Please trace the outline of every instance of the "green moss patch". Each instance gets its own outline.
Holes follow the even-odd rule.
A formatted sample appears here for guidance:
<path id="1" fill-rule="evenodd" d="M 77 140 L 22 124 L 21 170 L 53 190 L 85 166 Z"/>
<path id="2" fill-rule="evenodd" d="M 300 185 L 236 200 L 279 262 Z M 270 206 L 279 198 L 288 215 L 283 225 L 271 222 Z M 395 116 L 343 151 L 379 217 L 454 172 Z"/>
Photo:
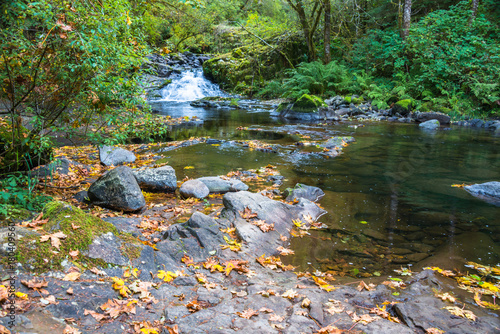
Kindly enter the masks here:
<path id="1" fill-rule="evenodd" d="M 298 112 L 308 113 L 312 112 L 316 112 L 319 107 L 325 107 L 327 106 L 324 102 L 320 97 L 314 95 L 304 94 L 295 102 L 292 108 L 293 111 Z"/>
<path id="2" fill-rule="evenodd" d="M 105 261 L 88 257 L 84 255 L 95 238 L 103 234 L 111 232 L 124 242 L 120 250 L 124 256 L 131 255 L 132 258 L 137 258 L 140 254 L 139 246 L 140 242 L 128 234 L 122 233 L 111 224 L 91 215 L 86 213 L 80 209 L 66 203 L 54 201 L 49 203 L 44 207 L 43 214 L 43 218 L 49 220 L 40 231 L 42 235 L 49 235 L 59 232 L 63 232 L 67 237 L 60 240 L 60 246 L 59 250 L 52 245 L 50 240 L 43 242 L 40 241 L 40 236 L 29 236 L 23 239 L 23 243 L 18 246 L 18 259 L 21 264 L 25 265 L 26 269 L 36 272 L 44 272 L 50 270 L 57 270 L 61 269 L 61 263 L 66 259 L 81 267 L 104 266 L 108 264 Z M 78 256 L 74 259 L 68 253 L 76 250 L 80 252 Z"/>
<path id="3" fill-rule="evenodd" d="M 7 204 L 0 204 L 2 207 L 0 211 L 0 227 L 7 227 L 10 222 L 17 222 L 27 220 L 33 217 L 32 212 L 19 206 Z"/>

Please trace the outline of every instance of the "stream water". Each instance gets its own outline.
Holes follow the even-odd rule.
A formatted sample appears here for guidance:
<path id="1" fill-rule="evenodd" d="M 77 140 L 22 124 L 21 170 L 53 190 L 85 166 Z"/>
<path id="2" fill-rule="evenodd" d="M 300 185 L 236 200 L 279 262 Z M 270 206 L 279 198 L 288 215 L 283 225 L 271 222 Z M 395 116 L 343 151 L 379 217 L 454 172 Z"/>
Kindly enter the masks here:
<path id="1" fill-rule="evenodd" d="M 451 184 L 466 184 L 500 180 L 500 139 L 485 131 L 454 127 L 433 132 L 423 132 L 415 124 L 368 123 L 364 126 L 358 123 L 310 124 L 294 124 L 270 116 L 270 106 L 256 101 L 241 101 L 247 108 L 233 110 L 194 108 L 189 105 L 189 101 L 203 97 L 223 94 L 217 87 L 204 79 L 200 72 L 185 72 L 162 91 L 163 99 L 150 102 L 163 115 L 197 117 L 203 120 L 203 125 L 180 129 L 172 133 L 172 140 L 187 139 L 191 137 L 209 137 L 223 140 L 220 145 L 199 144 L 163 153 L 177 173 L 177 178 L 222 175 L 231 171 L 254 169 L 270 164 L 275 165 L 285 178 L 281 191 L 298 183 L 320 187 L 327 194 L 319 203 L 329 212 L 320 219 L 328 227 L 321 230 L 311 230 L 309 235 L 299 238 L 292 238 L 290 247 L 297 253 L 286 260 L 302 269 L 329 271 L 339 276 L 348 275 L 388 274 L 398 267 L 436 265 L 449 269 L 462 269 L 467 260 L 493 265 L 500 262 L 500 208 L 477 199 Z M 295 145 L 299 140 L 327 140 L 330 136 L 354 136 L 357 141 L 345 148 L 341 156 L 329 159 L 311 150 Z M 273 145 L 274 153 L 248 149 L 230 142 L 230 140 L 258 140 Z M 244 132 L 237 127 L 248 127 Z M 183 169 L 189 165 L 195 169 Z"/>

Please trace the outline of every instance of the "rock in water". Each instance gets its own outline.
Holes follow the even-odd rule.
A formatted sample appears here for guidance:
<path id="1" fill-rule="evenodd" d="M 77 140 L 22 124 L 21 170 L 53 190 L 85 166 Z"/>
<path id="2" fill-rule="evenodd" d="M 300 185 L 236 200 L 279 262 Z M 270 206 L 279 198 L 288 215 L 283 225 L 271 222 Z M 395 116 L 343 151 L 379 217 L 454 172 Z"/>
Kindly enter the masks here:
<path id="1" fill-rule="evenodd" d="M 127 150 L 121 148 L 109 146 L 104 146 L 99 148 L 99 155 L 101 163 L 107 166 L 115 166 L 120 165 L 127 162 L 134 162 L 136 159 L 135 155 L 131 152 Z"/>
<path id="2" fill-rule="evenodd" d="M 143 195 L 131 169 L 126 166 L 120 166 L 110 171 L 101 177 L 91 185 L 88 191 L 89 199 L 96 205 L 117 210 L 122 210 L 127 212 L 136 211 L 144 207 L 146 203 Z"/>
<path id="3" fill-rule="evenodd" d="M 297 183 L 294 188 L 288 188 L 284 191 L 283 195 L 285 196 L 287 201 L 292 201 L 297 200 L 300 198 L 304 198 L 311 201 L 316 202 L 325 195 L 323 191 L 319 188 L 298 183 Z"/>
<path id="4" fill-rule="evenodd" d="M 177 181 L 175 171 L 172 166 L 162 166 L 164 167 L 142 169 L 138 170 L 134 170 L 133 173 L 139 185 L 142 189 L 150 191 L 171 192 L 175 192 L 177 185 Z"/>
<path id="5" fill-rule="evenodd" d="M 211 193 L 224 193 L 231 192 L 244 191 L 248 190 L 248 186 L 239 180 L 232 179 L 230 180 L 226 180 L 219 177 L 204 177 L 196 179 L 205 184 L 208 188 Z"/>
<path id="6" fill-rule="evenodd" d="M 476 184 L 465 187 L 465 191 L 466 190 L 472 195 L 486 201 L 486 202 L 494 204 L 500 207 L 500 182 L 492 181 L 493 182 L 488 182 L 480 184 Z"/>
<path id="7" fill-rule="evenodd" d="M 192 197 L 200 199 L 204 198 L 208 196 L 210 192 L 209 188 L 202 182 L 198 180 L 188 180 L 182 184 L 179 190 L 181 195 L 185 198 L 189 198 Z"/>
<path id="8" fill-rule="evenodd" d="M 420 128 L 427 130 L 434 130 L 440 127 L 440 123 L 438 120 L 434 119 L 431 120 L 427 121 L 420 124 L 419 125 Z"/>
<path id="9" fill-rule="evenodd" d="M 437 112 L 417 112 L 413 116 L 417 122 L 423 122 L 434 119 L 439 121 L 441 125 L 448 124 L 450 123 L 451 119 L 451 117 L 443 113 Z"/>

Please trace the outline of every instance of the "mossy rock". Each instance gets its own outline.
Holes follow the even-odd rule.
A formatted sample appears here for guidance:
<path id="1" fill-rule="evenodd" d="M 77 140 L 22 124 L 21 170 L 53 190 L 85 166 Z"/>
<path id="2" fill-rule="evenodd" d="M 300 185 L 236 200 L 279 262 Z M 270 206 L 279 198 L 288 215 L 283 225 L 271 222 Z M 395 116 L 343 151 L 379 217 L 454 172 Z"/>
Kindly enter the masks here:
<path id="1" fill-rule="evenodd" d="M 41 232 L 45 235 L 62 232 L 68 237 L 61 239 L 59 250 L 52 246 L 50 241 L 40 242 L 40 236 L 28 236 L 23 239 L 23 243 L 18 245 L 17 259 L 27 269 L 39 273 L 45 272 L 49 270 L 62 270 L 61 263 L 66 260 L 81 268 L 90 268 L 94 266 L 105 266 L 109 265 L 103 259 L 89 257 L 85 255 L 94 239 L 102 235 L 110 232 L 120 240 L 121 244 L 120 252 L 127 258 L 132 260 L 138 257 L 142 248 L 140 241 L 128 234 L 121 232 L 112 224 L 86 213 L 80 209 L 64 202 L 52 201 L 43 208 L 43 218 L 49 221 L 43 225 Z M 76 250 L 80 253 L 74 261 L 68 252 Z"/>
<path id="2" fill-rule="evenodd" d="M 304 94 L 298 99 L 294 102 L 292 109 L 292 111 L 297 112 L 308 113 L 315 112 L 317 111 L 319 107 L 325 107 L 327 106 L 325 102 L 319 97 L 314 95 Z"/>
<path id="3" fill-rule="evenodd" d="M 409 115 L 415 105 L 412 99 L 405 99 L 403 100 L 397 101 L 394 105 L 392 109 L 394 114 L 398 113 L 403 116 L 405 116 Z"/>
<path id="4" fill-rule="evenodd" d="M 351 96 L 348 96 L 344 98 L 344 101 L 350 104 L 351 103 L 356 104 L 360 104 L 364 102 L 364 98 L 363 97 L 355 98 Z"/>
<path id="5" fill-rule="evenodd" d="M 165 80 L 159 85 L 158 89 L 161 89 L 169 85 L 172 81 L 171 79 L 167 79 Z M 160 96 L 161 98 L 161 95 Z"/>

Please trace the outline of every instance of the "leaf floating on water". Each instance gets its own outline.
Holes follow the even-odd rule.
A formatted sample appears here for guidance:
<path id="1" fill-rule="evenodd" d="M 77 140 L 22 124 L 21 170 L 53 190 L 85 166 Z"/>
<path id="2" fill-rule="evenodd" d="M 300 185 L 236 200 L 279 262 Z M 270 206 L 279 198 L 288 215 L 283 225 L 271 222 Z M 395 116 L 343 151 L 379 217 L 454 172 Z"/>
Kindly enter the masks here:
<path id="1" fill-rule="evenodd" d="M 184 169 L 194 169 L 194 166 L 185 166 Z"/>
<path id="2" fill-rule="evenodd" d="M 368 224 L 368 222 L 366 221 L 360 221 L 361 224 Z"/>

